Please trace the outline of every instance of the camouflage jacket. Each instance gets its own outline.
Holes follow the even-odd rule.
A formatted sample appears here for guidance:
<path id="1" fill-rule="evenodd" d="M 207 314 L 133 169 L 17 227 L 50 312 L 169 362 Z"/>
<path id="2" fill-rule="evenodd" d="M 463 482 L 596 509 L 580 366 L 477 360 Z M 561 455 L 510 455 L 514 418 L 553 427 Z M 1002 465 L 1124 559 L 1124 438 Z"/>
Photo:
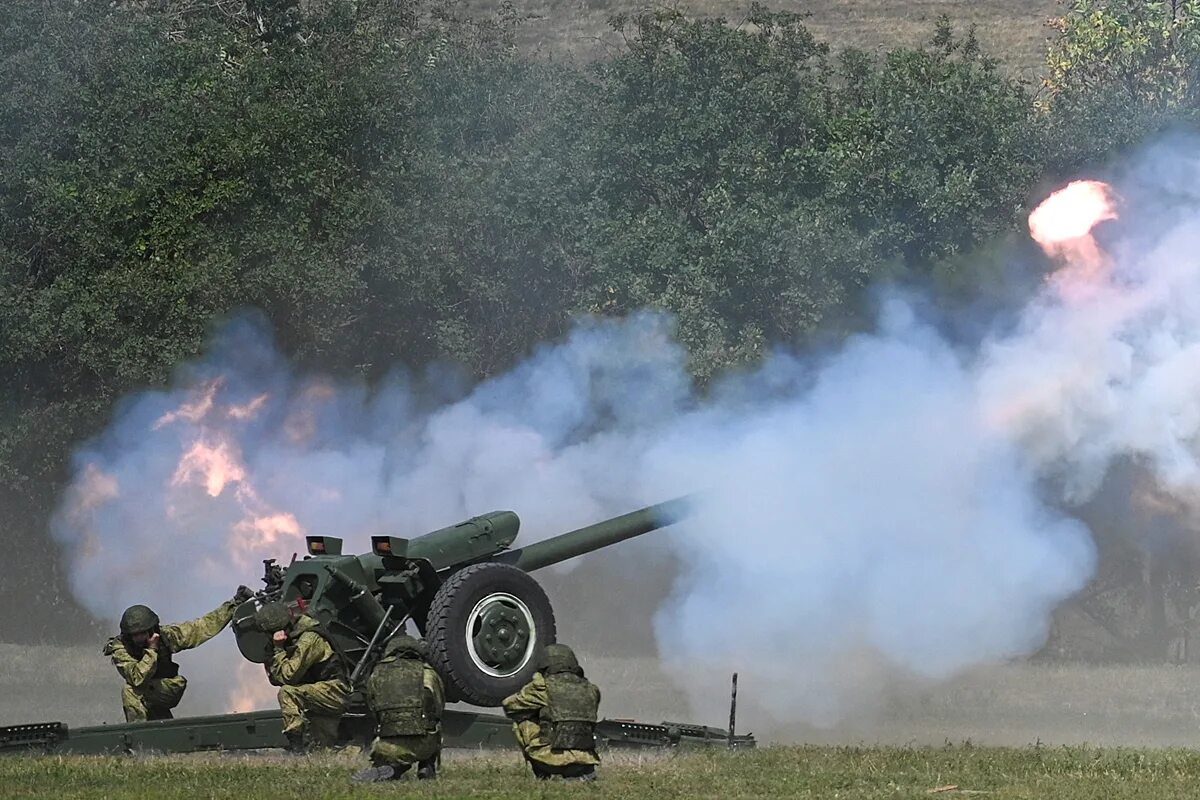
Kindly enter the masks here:
<path id="1" fill-rule="evenodd" d="M 160 628 L 160 642 L 158 648 L 146 648 L 139 658 L 134 655 L 121 637 L 115 637 L 109 640 L 102 653 L 110 657 L 119 674 L 130 686 L 139 687 L 155 675 L 161 655 L 168 659 L 172 654 L 197 647 L 219 634 L 231 621 L 237 604 L 230 600 L 200 618 L 182 623 L 165 625 Z"/>
<path id="2" fill-rule="evenodd" d="M 541 714 L 549 705 L 549 694 L 545 678 L 540 672 L 534 674 L 529 682 L 516 693 L 504 699 L 502 704 L 505 714 L 514 721 L 516 738 L 529 758 L 551 766 L 562 766 L 576 764 L 598 765 L 600 760 L 595 750 L 557 750 L 551 748 L 546 730 L 542 725 Z"/>
<path id="3" fill-rule="evenodd" d="M 273 649 L 270 663 L 266 665 L 268 677 L 273 685 L 304 685 L 326 680 L 344 680 L 344 675 L 334 650 L 324 636 L 317 632 L 318 622 L 305 614 L 293 624 L 287 645 Z"/>

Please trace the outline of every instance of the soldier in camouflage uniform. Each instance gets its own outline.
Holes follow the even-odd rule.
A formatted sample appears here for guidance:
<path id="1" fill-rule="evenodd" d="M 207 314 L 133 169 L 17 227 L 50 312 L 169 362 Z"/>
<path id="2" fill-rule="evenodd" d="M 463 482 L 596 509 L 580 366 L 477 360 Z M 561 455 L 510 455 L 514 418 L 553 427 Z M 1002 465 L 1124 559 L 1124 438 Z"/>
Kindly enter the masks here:
<path id="1" fill-rule="evenodd" d="M 252 597 L 252 591 L 241 585 L 234 597 L 203 617 L 188 622 L 162 626 L 156 612 L 143 605 L 135 605 L 126 609 L 120 620 L 120 635 L 109 640 L 103 651 L 112 661 L 125 683 L 122 693 L 122 703 L 126 722 L 172 719 L 171 711 L 181 700 L 187 684 L 173 658 L 174 654 L 197 647 L 214 637 L 229 624 L 238 605 Z"/>
<path id="2" fill-rule="evenodd" d="M 362 783 L 399 779 L 415 762 L 418 779 L 435 779 L 441 748 L 441 719 L 445 701 L 441 678 L 428 662 L 424 644 L 408 635 L 398 635 L 388 643 L 381 658 L 366 681 L 364 691 L 366 702 L 375 719 L 377 736 L 372 744 L 370 757 L 374 767 L 359 772 L 352 779 Z"/>
<path id="3" fill-rule="evenodd" d="M 314 747 L 330 747 L 336 743 L 339 721 L 345 711 L 350 689 L 343 667 L 331 644 L 322 633 L 316 620 L 303 614 L 294 619 L 290 608 L 282 603 L 269 603 L 256 611 L 256 623 L 261 630 L 271 634 L 274 647 L 270 660 L 266 667 L 269 681 L 280 688 L 278 697 L 283 719 L 283 731 L 288 740 L 290 751 L 299 752 Z"/>
<path id="4" fill-rule="evenodd" d="M 566 779 L 595 780 L 595 767 L 601 763 L 594 744 L 594 732 L 600 700 L 600 689 L 586 679 L 573 651 L 565 645 L 551 644 L 544 649 L 538 671 L 521 690 L 503 701 L 504 714 L 514 721 L 514 733 L 535 776 L 541 779 L 560 777 Z"/>

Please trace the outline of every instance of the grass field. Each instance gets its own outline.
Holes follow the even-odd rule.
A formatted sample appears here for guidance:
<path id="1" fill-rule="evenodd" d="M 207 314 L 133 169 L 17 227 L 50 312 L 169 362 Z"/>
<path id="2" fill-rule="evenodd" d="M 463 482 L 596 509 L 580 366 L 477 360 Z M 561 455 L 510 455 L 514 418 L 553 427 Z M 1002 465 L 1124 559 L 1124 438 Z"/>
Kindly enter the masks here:
<path id="1" fill-rule="evenodd" d="M 339 798 L 343 797 L 622 798 L 748 798 L 755 797 L 894 798 L 962 797 L 1079 799 L 1086 798 L 1195 798 L 1200 790 L 1200 754 L 1179 750 L 1149 751 L 1076 748 L 1003 749 L 962 747 L 916 749 L 896 748 L 775 747 L 737 754 L 722 752 L 644 757 L 614 753 L 601 768 L 601 780 L 593 785 L 536 783 L 514 755 L 500 756 L 447 753 L 441 780 L 432 784 L 411 781 L 382 786 L 352 786 L 348 775 L 362 764 L 361 757 L 347 753 L 291 759 L 285 756 L 222 756 L 107 758 L 0 757 L 0 795 L 6 798 L 54 797 L 65 800 L 135 796 L 162 798 Z"/>
<path id="2" fill-rule="evenodd" d="M 776 2 L 764 0 L 763 5 L 775 9 L 811 14 L 806 24 L 816 36 L 837 48 L 852 46 L 873 50 L 923 43 L 930 38 L 936 18 L 944 12 L 964 31 L 969 24 L 976 25 L 980 40 L 989 54 L 1003 59 L 1016 75 L 1035 81 L 1043 69 L 1046 41 L 1051 32 L 1044 23 L 1062 10 L 1057 0 L 814 0 L 810 2 Z M 513 0 L 517 10 L 532 16 L 520 30 L 520 44 L 527 50 L 584 61 L 600 58 L 620 40 L 606 25 L 610 15 L 658 6 L 675 7 L 697 17 L 723 17 L 735 25 L 744 18 L 750 3 L 733 0 L 702 0 L 698 2 L 654 3 L 619 0 Z M 464 0 L 467 8 L 481 14 L 498 8 L 498 0 Z"/>
<path id="3" fill-rule="evenodd" d="M 1200 670 L 1195 667 L 1010 664 L 981 669 L 947 684 L 897 691 L 832 728 L 820 729 L 780 719 L 752 681 L 742 683 L 739 730 L 754 729 L 761 743 L 783 743 L 748 753 L 652 754 L 615 753 L 608 756 L 598 786 L 537 784 L 526 775 L 516 753 L 448 752 L 442 780 L 433 786 L 407 781 L 401 787 L 353 787 L 346 779 L 365 762 L 357 751 L 294 759 L 275 754 L 110 758 L 78 757 L 0 757 L 0 798 L 230 797 L 243 799 L 342 797 L 471 797 L 719 798 L 768 797 L 879 798 L 978 796 L 992 798 L 1200 798 L 1200 755 L 1190 749 L 1200 741 Z M 96 645 L 77 647 L 0 645 L 0 724 L 58 719 L 76 725 L 119 720 L 119 682 Z M 584 655 L 590 673 L 605 690 L 603 714 L 648 720 L 678 719 L 721 725 L 721 716 L 687 706 L 686 695 L 650 658 L 608 658 Z M 203 705 L 204 690 L 221 679 L 197 657 L 213 650 L 189 654 L 183 666 L 191 681 L 184 715 L 213 711 Z M 958 789 L 929 793 L 952 784 Z"/>
<path id="4" fill-rule="evenodd" d="M 1192 747 L 1200 742 L 1200 669 L 1195 666 L 1050 664 L 1018 663 L 978 669 L 955 680 L 939 685 L 898 687 L 847 713 L 846 718 L 832 728 L 807 725 L 780 713 L 775 698 L 753 679 L 752 671 L 743 672 L 739 696 L 739 731 L 753 731 L 762 743 L 838 745 L 940 745 L 947 742 L 1019 747 L 1032 744 L 1120 747 Z M 101 654 L 99 642 L 91 646 L 63 647 L 0 644 L 0 725 L 60 720 L 74 726 L 120 721 L 119 679 Z M 588 673 L 604 690 L 603 715 L 655 722 L 674 720 L 724 726 L 727 716 L 726 699 L 714 696 L 708 704 L 693 704 L 678 679 L 666 674 L 655 659 L 605 657 L 583 653 Z M 179 716 L 222 712 L 230 663 L 239 663 L 230 641 L 220 641 L 179 658 L 190 685 Z M 275 693 L 263 682 L 260 709 L 272 706 Z"/>

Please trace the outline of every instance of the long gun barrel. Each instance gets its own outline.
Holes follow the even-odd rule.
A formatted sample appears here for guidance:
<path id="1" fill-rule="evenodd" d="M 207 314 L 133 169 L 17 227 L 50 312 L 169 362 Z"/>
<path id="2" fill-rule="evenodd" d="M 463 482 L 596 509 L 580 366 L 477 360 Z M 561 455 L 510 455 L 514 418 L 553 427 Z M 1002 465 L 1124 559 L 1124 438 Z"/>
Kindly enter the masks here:
<path id="1" fill-rule="evenodd" d="M 692 497 L 686 496 L 654 505 L 544 540 L 525 547 L 500 554 L 495 560 L 513 565 L 527 572 L 533 571 L 665 527 L 683 519 L 690 514 Z"/>

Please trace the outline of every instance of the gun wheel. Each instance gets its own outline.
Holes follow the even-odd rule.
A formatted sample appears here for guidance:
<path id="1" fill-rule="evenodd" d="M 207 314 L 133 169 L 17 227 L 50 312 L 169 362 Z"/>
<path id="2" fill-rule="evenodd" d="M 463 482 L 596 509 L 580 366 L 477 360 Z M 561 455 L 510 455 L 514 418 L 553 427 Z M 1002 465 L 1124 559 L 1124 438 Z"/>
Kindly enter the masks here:
<path id="1" fill-rule="evenodd" d="M 467 567 L 451 575 L 437 592 L 431 604 L 426 625 L 426 639 L 432 661 L 446 680 L 448 699 L 457 698 L 480 706 L 495 706 L 526 683 L 536 669 L 535 656 L 538 648 L 555 641 L 555 621 L 550 603 L 540 585 L 523 570 L 504 564 L 484 563 Z"/>

